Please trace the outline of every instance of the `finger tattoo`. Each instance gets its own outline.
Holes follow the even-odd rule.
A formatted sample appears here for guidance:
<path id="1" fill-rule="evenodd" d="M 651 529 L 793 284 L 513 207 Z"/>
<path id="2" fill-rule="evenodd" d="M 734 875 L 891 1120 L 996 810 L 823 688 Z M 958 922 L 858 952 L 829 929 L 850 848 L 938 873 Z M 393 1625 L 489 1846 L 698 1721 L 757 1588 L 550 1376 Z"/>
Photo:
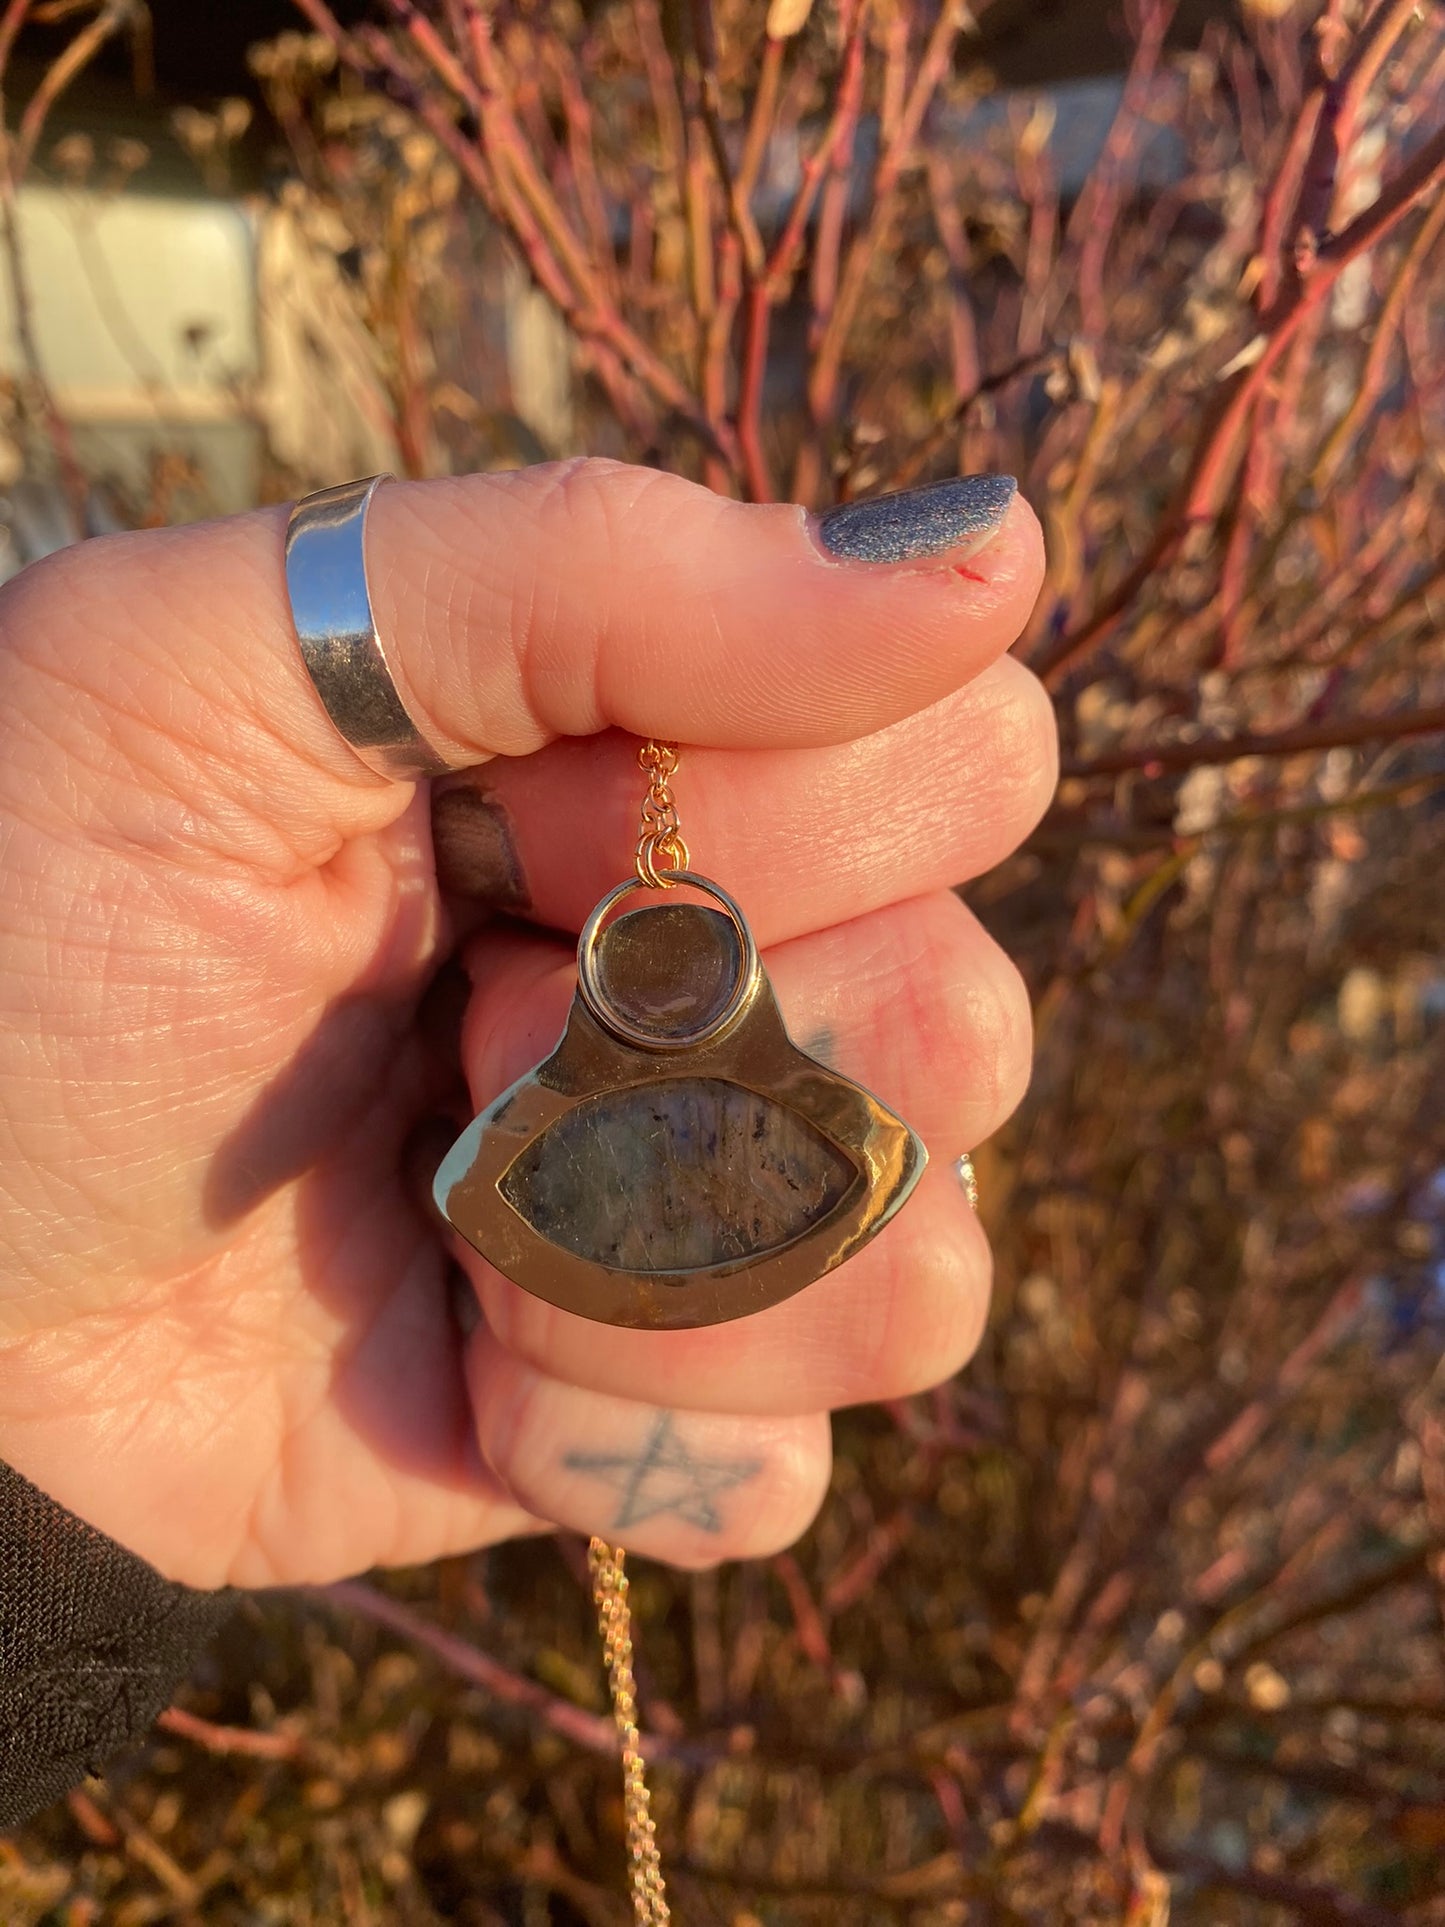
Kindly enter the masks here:
<path id="1" fill-rule="evenodd" d="M 572 1452 L 563 1459 L 568 1469 L 592 1474 L 617 1490 L 621 1498 L 610 1529 L 618 1532 L 652 1518 L 670 1514 L 702 1530 L 715 1534 L 723 1529 L 723 1518 L 716 1501 L 719 1495 L 756 1477 L 763 1468 L 763 1461 L 710 1459 L 692 1451 L 679 1435 L 672 1412 L 659 1412 L 640 1451 L 611 1453 Z"/>

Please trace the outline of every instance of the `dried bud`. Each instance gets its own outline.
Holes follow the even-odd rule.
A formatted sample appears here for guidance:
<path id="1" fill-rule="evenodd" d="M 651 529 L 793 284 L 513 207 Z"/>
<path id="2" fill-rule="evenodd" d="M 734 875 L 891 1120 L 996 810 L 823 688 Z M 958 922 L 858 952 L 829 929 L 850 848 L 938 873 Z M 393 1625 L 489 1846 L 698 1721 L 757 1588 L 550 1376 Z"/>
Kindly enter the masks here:
<path id="1" fill-rule="evenodd" d="M 51 151 L 51 158 L 56 171 L 73 184 L 79 185 L 88 177 L 94 162 L 94 145 L 88 134 L 77 132 L 65 136 L 56 142 Z"/>
<path id="2" fill-rule="evenodd" d="M 806 25 L 812 10 L 813 0 L 771 0 L 767 17 L 766 28 L 767 36 L 773 40 L 783 40 L 796 36 Z"/>
<path id="3" fill-rule="evenodd" d="M 231 97 L 221 101 L 217 111 L 218 128 L 223 142 L 233 142 L 241 138 L 249 129 L 252 118 L 252 107 L 248 101 L 239 97 Z"/>
<path id="4" fill-rule="evenodd" d="M 145 166 L 150 158 L 150 150 L 146 143 L 132 137 L 117 137 L 108 144 L 106 152 L 108 162 L 114 176 L 127 180 Z"/>

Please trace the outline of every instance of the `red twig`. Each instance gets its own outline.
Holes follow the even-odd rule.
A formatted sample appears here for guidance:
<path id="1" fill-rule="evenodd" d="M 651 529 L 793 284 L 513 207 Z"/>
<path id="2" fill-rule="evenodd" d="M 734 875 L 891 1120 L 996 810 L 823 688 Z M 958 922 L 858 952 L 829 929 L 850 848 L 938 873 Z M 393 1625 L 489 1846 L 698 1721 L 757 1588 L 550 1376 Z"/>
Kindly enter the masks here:
<path id="1" fill-rule="evenodd" d="M 594 271 L 615 291 L 616 273 L 614 246 L 605 199 L 596 165 L 593 116 L 571 47 L 559 38 L 549 44 L 549 55 L 566 121 L 568 159 L 575 194 L 590 239 L 590 259 Z"/>
<path id="2" fill-rule="evenodd" d="M 1144 111 L 1178 0 L 1147 0 L 1118 110 L 1097 163 L 1071 217 L 1069 241 L 1078 247 L 1077 295 L 1084 332 L 1097 340 L 1107 333 L 1107 306 L 1104 288 L 1104 267 L 1120 210 L 1123 192 L 1144 122 Z"/>
<path id="3" fill-rule="evenodd" d="M 778 275 L 790 274 L 814 203 L 821 197 L 809 279 L 810 301 L 809 347 L 814 353 L 825 333 L 835 302 L 857 132 L 863 107 L 868 15 L 868 0 L 859 0 L 848 23 L 833 116 L 825 135 L 805 164 L 798 195 L 774 254 Z M 810 374 L 808 385 L 809 432 L 800 443 L 791 492 L 796 501 L 814 503 L 822 489 L 825 442 L 829 417 L 825 398 Z"/>
<path id="4" fill-rule="evenodd" d="M 1317 89 L 1310 95 L 1294 125 L 1264 204 L 1257 257 L 1259 278 L 1255 303 L 1262 314 L 1271 311 L 1278 300 L 1284 274 L 1286 242 L 1293 223 L 1307 162 L 1314 146 L 1323 108 L 1323 89 Z"/>
<path id="5" fill-rule="evenodd" d="M 954 173 L 948 157 L 934 150 L 928 156 L 927 181 L 934 224 L 948 264 L 948 308 L 953 386 L 956 394 L 964 397 L 977 389 L 982 375 L 978 324 L 967 282 L 971 254 L 968 237 L 955 195 Z"/>
<path id="6" fill-rule="evenodd" d="M 65 90 L 116 32 L 136 15 L 135 0 L 110 0 L 68 43 L 44 71 L 21 116 L 18 131 L 12 136 L 3 117 L 3 91 L 16 40 L 32 11 L 30 0 L 11 0 L 0 20 L 0 229 L 11 286 L 16 332 L 34 406 L 53 454 L 77 539 L 88 531 L 89 486 L 77 454 L 70 426 L 59 408 L 46 376 L 35 327 L 28 275 L 17 220 L 16 199 L 51 111 Z"/>
<path id="7" fill-rule="evenodd" d="M 753 281 L 744 301 L 743 348 L 739 375 L 736 426 L 748 499 L 759 503 L 774 500 L 773 480 L 762 438 L 763 401 L 767 371 L 772 299 L 767 279 Z"/>
<path id="8" fill-rule="evenodd" d="M 9 0 L 0 19 L 0 86 L 4 81 L 15 42 L 30 13 L 34 0 Z"/>
<path id="9" fill-rule="evenodd" d="M 873 266 L 886 248 L 896 214 L 900 183 L 931 104 L 951 65 L 956 44 L 969 16 L 958 0 L 944 0 L 900 111 L 894 136 L 886 142 L 875 172 L 871 213 L 849 247 L 839 279 L 837 297 L 820 329 L 809 380 L 810 412 L 820 438 L 834 418 L 843 354 Z"/>
<path id="10" fill-rule="evenodd" d="M 73 37 L 45 71 L 25 107 L 15 137 L 12 165 L 17 181 L 28 169 L 45 125 L 58 99 L 116 32 L 136 18 L 140 10 L 135 0 L 108 0 L 91 21 Z"/>
<path id="11" fill-rule="evenodd" d="M 826 1623 L 813 1597 L 796 1559 L 790 1552 L 774 1556 L 772 1566 L 788 1597 L 801 1649 L 808 1661 L 831 1676 L 834 1664 Z"/>
<path id="12" fill-rule="evenodd" d="M 1391 357 L 1417 279 L 1445 229 L 1445 194 L 1427 212 L 1397 268 L 1389 292 L 1376 320 L 1359 386 L 1347 410 L 1329 435 L 1311 478 L 1317 491 L 1329 488 L 1355 439 L 1375 409 L 1385 386 Z"/>
<path id="13" fill-rule="evenodd" d="M 736 460 L 729 426 L 707 420 L 689 390 L 619 314 L 539 167 L 509 103 L 508 89 L 488 20 L 477 0 L 462 0 L 472 60 L 479 78 L 474 80 L 411 0 L 388 0 L 388 5 L 437 76 L 475 119 L 481 144 L 469 139 L 441 101 L 418 89 L 379 31 L 345 32 L 323 0 L 295 0 L 352 69 L 404 102 L 452 157 L 488 207 L 499 214 L 516 239 L 536 279 L 582 342 L 597 345 L 600 370 L 621 369 L 712 450 Z"/>
<path id="14" fill-rule="evenodd" d="M 1139 594 L 1191 525 L 1213 522 L 1239 460 L 1241 432 L 1258 395 L 1316 303 L 1321 302 L 1349 263 L 1376 246 L 1421 196 L 1445 178 L 1445 129 L 1441 129 L 1405 164 L 1368 209 L 1322 247 L 1307 279 L 1283 299 L 1282 308 L 1259 338 L 1259 351 L 1252 364 L 1223 383 L 1209 411 L 1187 474 L 1145 551 L 1083 623 L 1042 650 L 1034 666 L 1051 683 L 1105 642 L 1132 608 Z"/>
<path id="15" fill-rule="evenodd" d="M 452 1670 L 502 1703 L 518 1708 L 540 1720 L 545 1727 L 590 1752 L 610 1756 L 617 1752 L 617 1731 L 611 1718 L 587 1712 L 532 1681 L 515 1674 L 475 1646 L 437 1626 L 389 1596 L 360 1581 L 340 1581 L 316 1590 L 317 1598 L 365 1619 L 427 1650 Z M 655 1741 L 648 1748 L 654 1758 L 659 1750 Z"/>
<path id="16" fill-rule="evenodd" d="M 1418 0 L 1384 0 L 1363 23 L 1335 79 L 1325 85 L 1311 149 L 1303 168 L 1293 234 L 1297 272 L 1317 242 L 1331 227 L 1336 201 L 1340 165 L 1354 142 L 1360 110 L 1389 53 L 1418 10 Z"/>
<path id="17" fill-rule="evenodd" d="M 916 1525 L 916 1511 L 911 1507 L 905 1507 L 871 1530 L 864 1548 L 853 1561 L 829 1580 L 823 1592 L 823 1609 L 830 1618 L 845 1611 L 872 1589 L 881 1574 L 907 1542 Z"/>
<path id="18" fill-rule="evenodd" d="M 1246 757 L 1281 757 L 1374 741 L 1392 741 L 1445 732 L 1445 706 L 1434 706 L 1392 715 L 1359 716 L 1272 733 L 1254 732 L 1184 743 L 1146 745 L 1114 751 L 1100 757 L 1066 762 L 1062 772 L 1064 776 L 1083 779 L 1116 775 L 1140 769 L 1153 773 L 1228 763 Z"/>
<path id="19" fill-rule="evenodd" d="M 277 1761 L 295 1759 L 306 1751 L 304 1740 L 297 1734 L 259 1731 L 218 1724 L 204 1719 L 180 1707 L 173 1706 L 160 1714 L 156 1723 L 160 1729 L 198 1745 L 208 1752 L 221 1757 L 238 1756 Z"/>
<path id="20" fill-rule="evenodd" d="M 688 217 L 695 306 L 701 321 L 705 310 L 697 294 L 699 275 L 712 271 L 698 260 L 698 224 L 694 202 L 696 184 L 689 168 L 688 144 L 677 74 L 668 52 L 656 0 L 633 0 L 632 15 L 666 176 L 671 180 L 679 218 Z"/>
<path id="21" fill-rule="evenodd" d="M 1362 1281 L 1352 1278 L 1336 1292 L 1314 1325 L 1274 1373 L 1266 1390 L 1251 1400 L 1207 1449 L 1203 1462 L 1207 1472 L 1216 1473 L 1230 1467 L 1257 1445 L 1268 1424 L 1285 1403 L 1301 1388 L 1321 1359 L 1357 1321 L 1366 1294 Z"/>

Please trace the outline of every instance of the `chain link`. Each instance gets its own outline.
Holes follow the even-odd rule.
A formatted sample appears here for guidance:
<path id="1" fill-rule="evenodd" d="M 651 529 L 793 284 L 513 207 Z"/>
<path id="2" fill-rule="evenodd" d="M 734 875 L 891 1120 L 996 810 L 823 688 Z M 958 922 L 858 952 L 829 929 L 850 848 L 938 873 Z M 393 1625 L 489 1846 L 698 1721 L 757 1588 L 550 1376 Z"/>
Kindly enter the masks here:
<path id="1" fill-rule="evenodd" d="M 670 785 L 680 760 L 675 746 L 650 739 L 639 750 L 638 763 L 650 782 L 642 804 L 640 829 L 635 858 L 636 873 L 643 883 L 654 888 L 669 888 L 690 865 L 689 849 L 681 834 L 676 804 Z"/>
<path id="2" fill-rule="evenodd" d="M 638 1725 L 628 1578 L 622 1549 L 594 1536 L 589 1545 L 589 1563 L 615 1719 L 621 1742 L 625 1821 L 631 1891 L 637 1927 L 667 1927 L 671 1920 L 662 1874 Z M 649 887 L 669 888 L 689 866 L 690 854 L 681 833 L 676 803 L 670 785 L 680 763 L 676 747 L 650 739 L 639 749 L 638 762 L 649 783 L 642 805 L 635 863 L 638 878 Z"/>
<path id="3" fill-rule="evenodd" d="M 657 1846 L 638 1728 L 628 1580 L 622 1551 L 595 1537 L 590 1542 L 589 1561 L 622 1756 L 626 1832 L 631 1890 L 637 1927 L 665 1927 L 671 1920 Z"/>

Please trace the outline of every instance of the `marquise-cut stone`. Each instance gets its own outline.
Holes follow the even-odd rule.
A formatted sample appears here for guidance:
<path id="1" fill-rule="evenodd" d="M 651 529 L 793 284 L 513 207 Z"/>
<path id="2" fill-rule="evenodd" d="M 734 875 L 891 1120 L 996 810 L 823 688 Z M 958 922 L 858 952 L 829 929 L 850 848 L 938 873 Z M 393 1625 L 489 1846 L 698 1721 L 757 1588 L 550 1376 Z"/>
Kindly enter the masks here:
<path id="1" fill-rule="evenodd" d="M 503 1176 L 503 1197 L 538 1231 L 553 1242 L 601 1265 L 639 1273 L 688 1271 L 752 1258 L 787 1245 L 836 1209 L 858 1177 L 851 1159 L 801 1115 L 770 1099 L 718 1078 L 677 1078 L 600 1095 L 580 1103 L 532 1143 Z"/>

